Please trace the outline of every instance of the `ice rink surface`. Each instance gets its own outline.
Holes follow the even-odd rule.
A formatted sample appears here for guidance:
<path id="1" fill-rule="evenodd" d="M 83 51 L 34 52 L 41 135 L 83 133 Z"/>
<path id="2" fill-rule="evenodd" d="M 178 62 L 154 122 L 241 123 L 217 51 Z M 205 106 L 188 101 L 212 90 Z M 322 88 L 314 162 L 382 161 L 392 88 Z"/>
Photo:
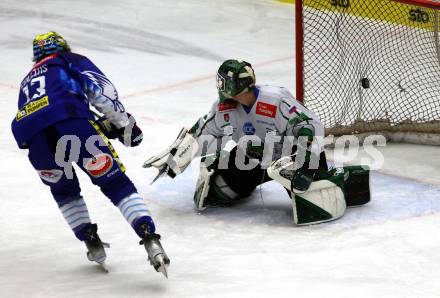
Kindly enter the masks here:
<path id="1" fill-rule="evenodd" d="M 392 144 L 379 149 L 384 158 L 384 165 L 372 174 L 372 202 L 366 206 L 350 209 L 342 219 L 331 223 L 307 227 L 293 227 L 290 200 L 280 186 L 272 182 L 259 187 L 249 199 L 232 208 L 215 208 L 199 214 L 193 210 L 192 197 L 198 173 L 198 160 L 185 173 L 173 180 L 164 178 L 149 186 L 157 171 L 141 169 L 141 164 L 146 158 L 168 145 L 176 136 L 181 126 L 191 126 L 197 118 L 205 113 L 216 98 L 215 71 L 225 58 L 241 58 L 253 63 L 259 83 L 268 82 L 294 89 L 294 6 L 265 0 L 109 1 L 20 1 L 2 0 L 0 4 L 0 90 L 3 107 L 0 122 L 0 149 L 2 159 L 0 197 L 0 297 L 288 297 L 440 297 L 440 160 L 438 147 Z M 127 110 L 135 116 L 144 132 L 144 142 L 137 148 L 125 148 L 117 142 L 115 146 L 131 177 L 150 206 L 171 261 L 168 281 L 147 264 L 146 253 L 133 232 L 117 210 L 83 174 L 79 172 L 83 195 L 89 207 L 92 219 L 99 224 L 101 239 L 111 243 L 107 261 L 112 273 L 104 274 L 86 259 L 84 245 L 76 240 L 61 215 L 47 188 L 42 184 L 27 159 L 26 152 L 17 148 L 10 131 L 10 122 L 15 114 L 19 83 L 31 67 L 31 42 L 34 35 L 53 29 L 67 38 L 73 50 L 91 58 L 114 83 Z M 344 152 L 327 152 L 333 161 L 343 157 Z"/>

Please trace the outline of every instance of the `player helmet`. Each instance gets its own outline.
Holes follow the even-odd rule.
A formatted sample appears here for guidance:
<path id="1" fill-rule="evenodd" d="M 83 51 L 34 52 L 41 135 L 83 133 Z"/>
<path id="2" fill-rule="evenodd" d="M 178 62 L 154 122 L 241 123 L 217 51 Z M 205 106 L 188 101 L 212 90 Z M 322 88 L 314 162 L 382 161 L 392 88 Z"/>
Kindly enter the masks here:
<path id="1" fill-rule="evenodd" d="M 254 71 L 250 63 L 242 61 L 231 59 L 223 62 L 219 68 L 217 74 L 217 88 L 219 93 L 220 103 L 224 102 L 234 97 L 234 96 L 242 94 L 251 90 L 251 89 L 255 84 L 255 76 Z"/>
<path id="2" fill-rule="evenodd" d="M 70 48 L 66 41 L 62 36 L 57 33 L 53 31 L 49 31 L 49 32 L 41 34 L 35 37 L 33 41 L 33 61 L 36 62 L 40 61 L 43 58 L 49 55 L 59 51 L 70 51 Z"/>

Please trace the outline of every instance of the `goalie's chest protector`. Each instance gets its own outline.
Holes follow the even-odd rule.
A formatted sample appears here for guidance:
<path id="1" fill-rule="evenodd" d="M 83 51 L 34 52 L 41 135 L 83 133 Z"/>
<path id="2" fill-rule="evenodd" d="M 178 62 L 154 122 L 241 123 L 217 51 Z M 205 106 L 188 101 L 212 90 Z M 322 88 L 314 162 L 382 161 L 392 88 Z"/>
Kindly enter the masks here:
<path id="1" fill-rule="evenodd" d="M 268 132 L 275 132 L 276 134 L 280 134 L 281 123 L 277 123 L 278 103 L 279 100 L 271 96 L 267 96 L 263 88 L 258 91 L 257 99 L 252 108 L 248 109 L 239 103 L 237 102 L 233 102 L 218 105 L 216 124 L 226 132 L 229 130 L 228 134 L 232 134 L 234 141 L 238 142 L 241 137 L 248 135 L 257 135 L 263 143 Z"/>

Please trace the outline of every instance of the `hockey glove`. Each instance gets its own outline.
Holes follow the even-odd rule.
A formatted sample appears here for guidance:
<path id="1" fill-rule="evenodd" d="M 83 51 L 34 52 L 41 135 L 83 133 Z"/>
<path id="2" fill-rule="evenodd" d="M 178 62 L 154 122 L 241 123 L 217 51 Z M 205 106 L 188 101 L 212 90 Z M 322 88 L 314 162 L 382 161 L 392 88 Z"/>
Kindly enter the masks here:
<path id="1" fill-rule="evenodd" d="M 116 139 L 117 137 L 116 129 L 109 121 L 105 116 L 103 116 L 94 121 L 99 127 L 104 135 L 109 139 Z"/>
<path id="2" fill-rule="evenodd" d="M 278 160 L 273 162 L 267 170 L 269 177 L 280 183 L 287 189 L 295 193 L 302 193 L 307 191 L 314 179 L 317 170 L 313 169 L 308 169 L 307 165 L 299 168 L 298 169 L 295 163 L 296 154 L 292 156 L 285 156 Z"/>
<path id="3" fill-rule="evenodd" d="M 143 139 L 143 135 L 141 129 L 138 127 L 134 118 L 131 114 L 127 113 L 129 118 L 130 122 L 126 127 L 118 128 L 114 125 L 104 116 L 94 121 L 100 128 L 105 136 L 110 139 L 117 139 L 127 147 L 133 147 L 137 146 L 141 143 Z"/>
<path id="4" fill-rule="evenodd" d="M 117 137 L 119 141 L 128 147 L 133 147 L 137 146 L 142 142 L 143 138 L 143 134 L 140 128 L 138 127 L 134 118 L 131 114 L 127 113 L 130 122 L 129 123 L 126 127 L 124 127 L 117 129 L 117 128 L 113 126 L 116 132 Z"/>

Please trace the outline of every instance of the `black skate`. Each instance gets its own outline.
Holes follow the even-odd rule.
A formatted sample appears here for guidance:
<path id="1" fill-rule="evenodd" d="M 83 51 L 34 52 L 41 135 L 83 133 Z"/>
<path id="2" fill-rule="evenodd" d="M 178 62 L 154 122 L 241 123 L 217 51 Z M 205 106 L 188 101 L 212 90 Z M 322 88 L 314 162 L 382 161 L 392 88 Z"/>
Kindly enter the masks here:
<path id="1" fill-rule="evenodd" d="M 149 234 L 139 242 L 143 244 L 148 254 L 148 258 L 151 264 L 157 272 L 161 272 L 167 279 L 168 277 L 167 272 L 167 268 L 170 264 L 170 260 L 164 250 L 160 242 L 160 234 Z"/>
<path id="2" fill-rule="evenodd" d="M 86 238 L 84 241 L 88 250 L 87 255 L 88 260 L 94 262 L 98 263 L 104 270 L 108 272 L 108 269 L 105 263 L 106 257 L 105 248 L 109 248 L 111 246 L 107 243 L 102 242 L 97 232 L 97 224 L 92 224 L 85 230 Z"/>

